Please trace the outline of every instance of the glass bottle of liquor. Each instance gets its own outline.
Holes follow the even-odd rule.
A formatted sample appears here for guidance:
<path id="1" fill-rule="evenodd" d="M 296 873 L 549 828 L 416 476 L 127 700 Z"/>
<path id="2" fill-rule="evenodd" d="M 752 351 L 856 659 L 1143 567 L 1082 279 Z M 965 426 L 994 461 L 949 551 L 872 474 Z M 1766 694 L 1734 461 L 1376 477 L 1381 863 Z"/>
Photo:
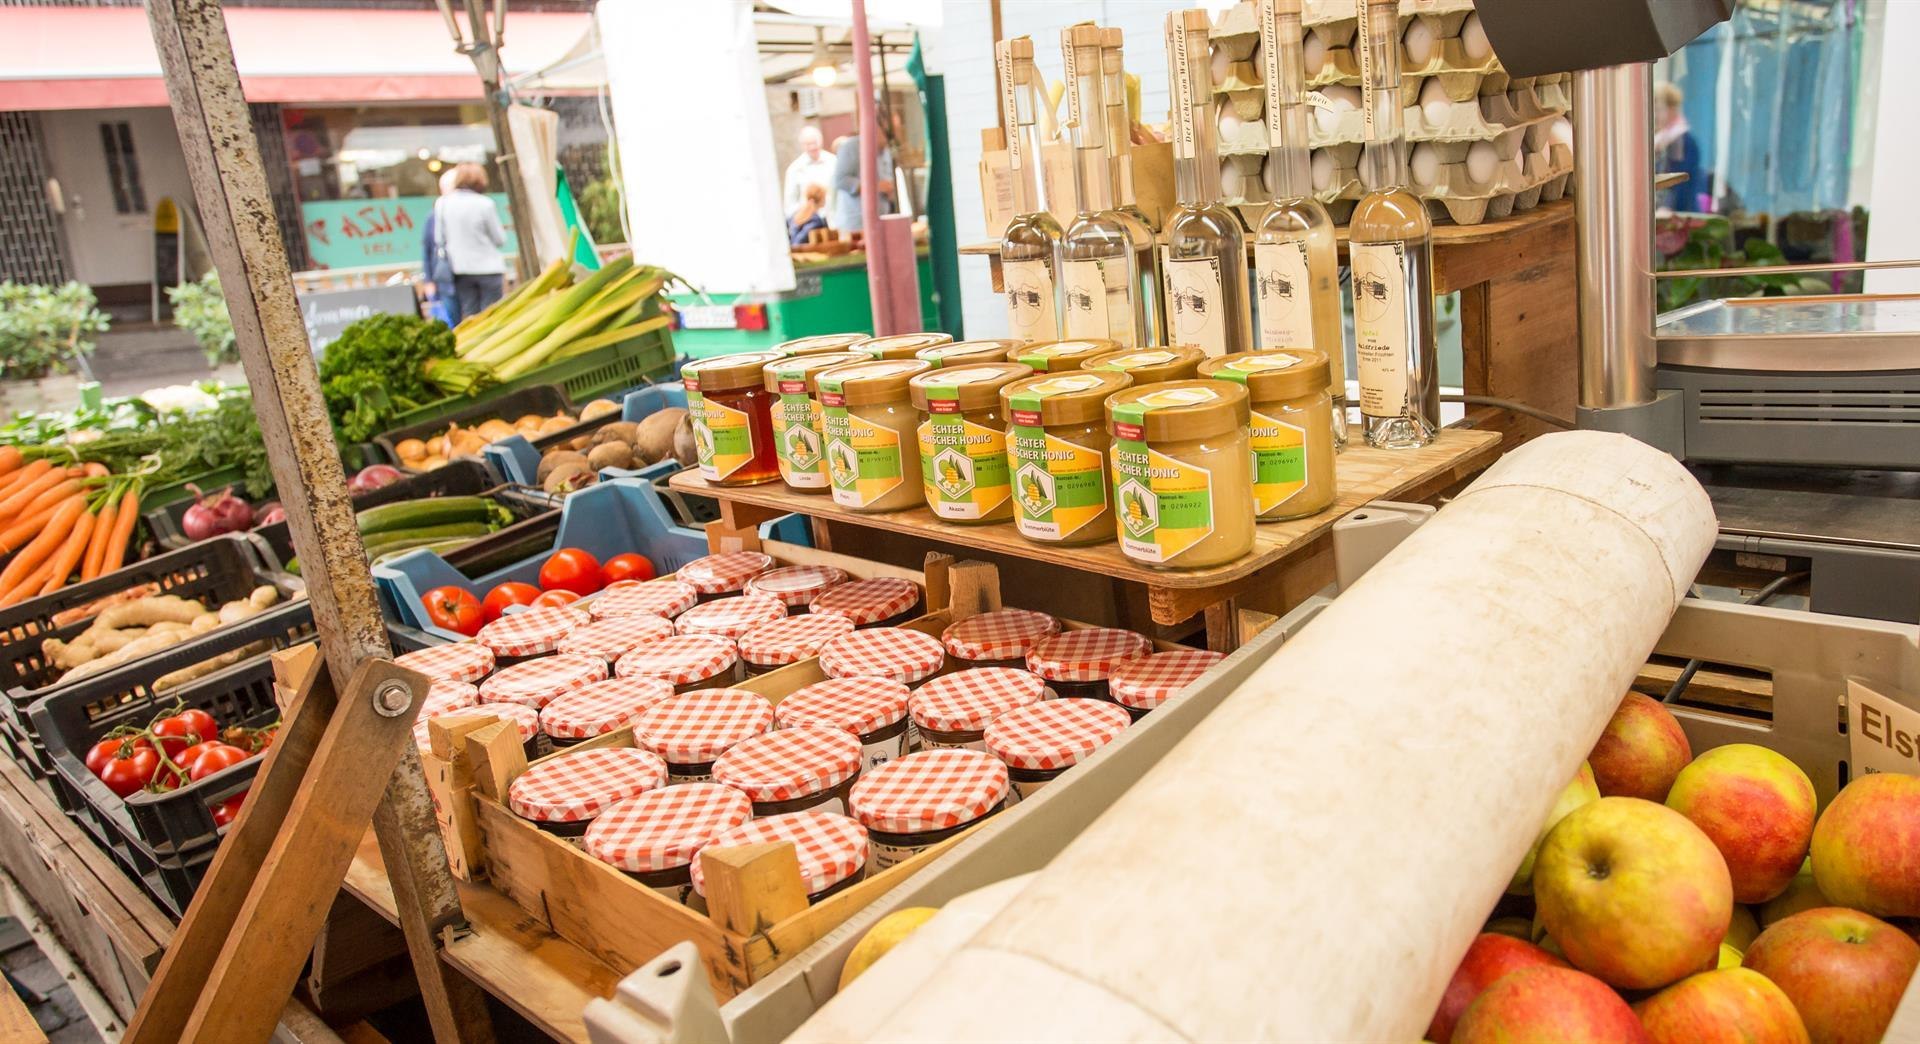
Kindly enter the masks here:
<path id="1" fill-rule="evenodd" d="M 1208 60 L 1209 25 L 1204 10 L 1183 10 L 1167 14 L 1166 32 L 1171 100 L 1171 127 L 1176 184 L 1176 206 L 1165 218 L 1166 255 L 1163 261 L 1167 336 L 1166 344 L 1197 346 L 1213 357 L 1252 349 L 1246 243 L 1238 215 L 1219 201 L 1220 170 L 1215 145 L 1215 121 Z"/>
<path id="2" fill-rule="evenodd" d="M 1102 56 L 1103 86 L 1108 116 L 1109 161 L 1112 167 L 1112 183 L 1116 209 L 1136 219 L 1150 231 L 1160 231 L 1154 221 L 1138 206 L 1134 190 L 1131 133 L 1132 120 L 1129 114 L 1124 65 L 1124 33 L 1118 27 L 1102 28 Z"/>
<path id="3" fill-rule="evenodd" d="M 1369 446 L 1411 449 L 1432 442 L 1439 425 L 1439 397 L 1433 308 L 1432 225 L 1423 203 L 1409 191 L 1404 152 L 1396 0 L 1361 0 L 1359 36 L 1366 139 L 1364 161 L 1370 191 L 1359 201 L 1349 221 L 1349 246 L 1361 412 Z"/>
<path id="4" fill-rule="evenodd" d="M 1266 117 L 1269 140 L 1268 164 L 1274 171 L 1276 192 L 1254 227 L 1254 264 L 1257 286 L 1257 343 L 1260 349 L 1311 348 L 1327 354 L 1330 363 L 1335 445 L 1344 447 L 1347 437 L 1346 373 L 1335 226 L 1325 207 L 1313 195 L 1307 132 L 1308 108 L 1305 86 L 1301 0 L 1258 0 L 1266 95 Z"/>
<path id="5" fill-rule="evenodd" d="M 1104 98 L 1100 29 L 1088 22 L 1062 30 L 1062 46 L 1079 211 L 1064 233 L 1060 274 L 1063 336 L 1076 339 L 1110 339 L 1123 348 L 1157 344 L 1154 299 L 1158 292 L 1153 233 L 1136 219 L 1115 209 L 1107 132 L 1108 115 Z"/>
<path id="6" fill-rule="evenodd" d="M 1011 338 L 1031 342 L 1059 339 L 1056 274 L 1060 259 L 1062 229 L 1038 195 L 1036 172 L 1041 161 L 1035 102 L 1037 83 L 1031 38 L 1025 36 L 1002 41 L 996 50 L 1001 102 L 1005 122 L 1015 215 L 1003 234 L 1000 250 Z"/>

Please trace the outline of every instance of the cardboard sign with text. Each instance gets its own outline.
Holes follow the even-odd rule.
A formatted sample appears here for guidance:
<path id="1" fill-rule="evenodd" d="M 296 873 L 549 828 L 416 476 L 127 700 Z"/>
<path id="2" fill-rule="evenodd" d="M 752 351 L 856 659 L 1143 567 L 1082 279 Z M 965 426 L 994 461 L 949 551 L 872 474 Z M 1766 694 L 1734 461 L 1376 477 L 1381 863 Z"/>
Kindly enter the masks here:
<path id="1" fill-rule="evenodd" d="M 1847 682 L 1848 710 L 1848 731 L 1851 775 L 1855 777 L 1871 772 L 1888 772 L 1920 775 L 1920 712 L 1912 708 L 1920 703 L 1920 698 L 1885 686 L 1872 686 L 1850 677 Z"/>

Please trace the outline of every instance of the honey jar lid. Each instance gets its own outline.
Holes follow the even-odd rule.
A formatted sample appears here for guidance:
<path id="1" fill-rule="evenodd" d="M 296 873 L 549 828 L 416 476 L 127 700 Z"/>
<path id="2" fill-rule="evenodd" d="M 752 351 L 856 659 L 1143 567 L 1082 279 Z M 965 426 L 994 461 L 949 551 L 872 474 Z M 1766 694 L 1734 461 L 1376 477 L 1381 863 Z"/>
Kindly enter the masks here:
<path id="1" fill-rule="evenodd" d="M 866 865 L 870 848 L 866 829 L 849 817 L 832 812 L 810 811 L 775 815 L 748 821 L 710 840 L 709 847 L 734 847 L 784 841 L 793 843 L 800 876 L 807 894 L 814 897 L 855 875 Z M 704 862 L 696 857 L 690 865 L 690 882 L 695 893 L 705 896 Z"/>
<path id="2" fill-rule="evenodd" d="M 540 822 L 576 822 L 593 818 L 604 809 L 624 799 L 665 786 L 668 775 L 666 763 L 655 753 L 630 747 L 592 749 L 564 754 L 536 763 L 514 779 L 508 791 L 507 804 L 518 816 Z"/>
<path id="3" fill-rule="evenodd" d="M 865 333 L 836 333 L 809 336 L 783 341 L 770 351 L 784 357 L 791 357 L 822 353 L 841 352 L 856 344 L 869 339 Z"/>
<path id="4" fill-rule="evenodd" d="M 822 397 L 822 406 L 851 406 L 902 401 L 908 398 L 909 381 L 913 376 L 931 369 L 933 364 L 923 360 L 908 358 L 867 361 L 837 366 L 821 372 L 813 379 Z"/>
<path id="5" fill-rule="evenodd" d="M 1104 681 L 1118 665 L 1153 653 L 1152 641 L 1139 633 L 1117 628 L 1082 628 L 1064 631 L 1035 645 L 1026 656 L 1027 669 L 1047 681 Z"/>
<path id="6" fill-rule="evenodd" d="M 1236 353 L 1207 360 L 1200 365 L 1199 372 L 1203 377 L 1234 382 L 1245 386 L 1254 402 L 1284 401 L 1326 392 L 1330 384 L 1330 364 L 1326 354 L 1313 349 L 1279 349 L 1258 352 Z"/>
<path id="7" fill-rule="evenodd" d="M 868 338 L 851 345 L 850 350 L 861 352 L 874 360 L 902 360 L 915 358 L 917 352 L 927 348 L 952 343 L 952 335 L 940 332 L 920 332 Z"/>
<path id="8" fill-rule="evenodd" d="M 763 386 L 763 367 L 781 358 L 776 352 L 746 352 L 711 357 L 687 363 L 681 370 L 682 380 L 688 390 L 704 393 L 720 392 Z"/>
<path id="9" fill-rule="evenodd" d="M 713 838 L 751 819 L 750 799 L 733 788 L 713 783 L 687 783 L 648 791 L 615 804 L 594 819 L 581 841 L 586 853 L 617 868 L 634 873 L 653 872 L 691 865 L 698 850 Z"/>
<path id="10" fill-rule="evenodd" d="M 1110 340 L 1100 339 L 1075 339 L 1027 344 L 1008 351 L 1007 358 L 1011 361 L 1024 363 L 1037 372 L 1057 372 L 1082 368 L 1084 363 L 1093 357 L 1115 351 L 1121 346 Z"/>
<path id="11" fill-rule="evenodd" d="M 995 409 L 1000 405 L 999 391 L 1003 386 L 1031 375 L 1034 371 L 1025 364 L 1014 362 L 975 362 L 969 361 L 915 375 L 909 382 L 910 397 L 915 407 L 923 411 L 947 413 Z"/>
<path id="12" fill-rule="evenodd" d="M 1016 339 L 977 339 L 950 343 L 922 349 L 915 356 L 931 362 L 937 367 L 955 366 L 965 362 L 996 362 L 1005 360 L 1010 350 L 1027 342 Z"/>
<path id="13" fill-rule="evenodd" d="M 1192 346 L 1168 346 L 1119 350 L 1091 357 L 1084 362 L 1082 368 L 1086 370 L 1115 370 L 1128 373 L 1137 385 L 1191 379 L 1196 375 L 1196 368 L 1208 357 L 1202 349 Z"/>
<path id="14" fill-rule="evenodd" d="M 799 355 L 778 359 L 765 365 L 762 370 L 764 387 L 771 392 L 783 394 L 814 394 L 817 390 L 817 376 L 826 369 L 847 364 L 869 361 L 871 357 L 862 352 L 839 351 Z"/>
<path id="15" fill-rule="evenodd" d="M 1155 443 L 1184 441 L 1222 434 L 1247 425 L 1252 417 L 1246 388 L 1223 381 L 1202 379 L 1134 386 L 1110 396 L 1105 405 L 1106 422 L 1115 438 Z"/>
<path id="16" fill-rule="evenodd" d="M 1110 395 L 1132 386 L 1133 378 L 1123 371 L 1081 371 L 1058 374 L 1040 374 L 1003 386 L 1000 392 L 1007 415 L 1012 423 L 1029 426 L 1065 424 L 1097 424 L 1103 421 L 1103 403 Z"/>

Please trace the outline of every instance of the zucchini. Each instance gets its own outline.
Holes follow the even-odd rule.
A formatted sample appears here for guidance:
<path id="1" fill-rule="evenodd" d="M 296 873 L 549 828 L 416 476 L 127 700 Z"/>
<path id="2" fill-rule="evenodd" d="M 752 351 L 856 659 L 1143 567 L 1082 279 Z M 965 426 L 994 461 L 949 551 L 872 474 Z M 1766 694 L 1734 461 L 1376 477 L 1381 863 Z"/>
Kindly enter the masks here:
<path id="1" fill-rule="evenodd" d="M 437 497 L 396 502 L 363 509 L 356 514 L 357 526 L 363 537 L 399 530 L 409 530 L 440 525 L 467 522 L 485 522 L 492 518 L 496 505 L 486 497 L 474 495 Z"/>
<path id="2" fill-rule="evenodd" d="M 411 551 L 423 549 L 443 554 L 472 542 L 472 538 L 445 539 L 417 541 L 409 540 L 387 545 L 372 558 L 372 565 L 378 565 Z"/>
<path id="3" fill-rule="evenodd" d="M 362 538 L 369 555 L 376 555 L 394 544 L 405 542 L 443 540 L 458 538 L 471 539 L 487 535 L 493 528 L 485 521 L 460 521 L 440 524 L 389 530 L 369 535 Z"/>

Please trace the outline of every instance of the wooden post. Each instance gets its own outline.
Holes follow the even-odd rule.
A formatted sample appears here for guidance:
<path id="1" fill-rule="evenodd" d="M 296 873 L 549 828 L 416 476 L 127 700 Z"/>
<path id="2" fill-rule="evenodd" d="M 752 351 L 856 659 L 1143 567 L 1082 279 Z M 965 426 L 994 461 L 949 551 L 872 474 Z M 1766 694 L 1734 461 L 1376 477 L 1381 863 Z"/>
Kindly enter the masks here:
<path id="1" fill-rule="evenodd" d="M 390 651 L 259 154 L 218 0 L 154 0 L 147 8 L 208 245 L 220 272 L 262 435 L 305 575 L 328 672 L 301 697 L 253 788 L 244 813 L 223 845 L 158 969 L 126 1040 L 176 1041 L 214 1018 L 220 1036 L 264 1040 L 272 1029 L 364 829 L 382 778 L 387 785 L 375 820 L 402 923 L 436 1037 L 488 1041 L 492 1031 L 480 991 L 438 960 L 437 932 L 462 918 L 409 727 L 424 692 L 425 679 L 387 664 Z"/>
<path id="2" fill-rule="evenodd" d="M 502 71 L 499 49 L 502 43 L 506 0 L 496 0 L 495 16 L 490 26 L 479 0 L 463 0 L 471 27 L 472 38 L 458 49 L 472 60 L 482 84 L 483 99 L 496 143 L 495 167 L 508 201 L 509 215 L 515 227 L 518 276 L 522 281 L 532 279 L 541 268 L 533 243 L 531 215 L 524 185 L 520 177 L 501 85 Z"/>

